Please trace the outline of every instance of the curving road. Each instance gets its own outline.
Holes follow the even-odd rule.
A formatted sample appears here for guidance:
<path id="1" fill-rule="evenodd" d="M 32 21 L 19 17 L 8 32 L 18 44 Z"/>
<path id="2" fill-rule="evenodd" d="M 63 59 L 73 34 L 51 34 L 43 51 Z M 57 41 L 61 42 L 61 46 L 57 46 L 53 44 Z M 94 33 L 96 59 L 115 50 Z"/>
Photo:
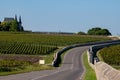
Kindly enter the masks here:
<path id="1" fill-rule="evenodd" d="M 85 51 L 90 47 L 88 46 L 83 46 L 85 47 L 80 47 L 74 48 L 68 51 L 65 55 L 63 61 L 62 66 L 54 70 L 37 71 L 26 73 L 19 74 L 6 76 L 2 76 L 1 75 L 0 80 L 82 80 L 82 76 L 84 71 L 84 68 L 82 64 L 82 55 L 84 52 Z"/>

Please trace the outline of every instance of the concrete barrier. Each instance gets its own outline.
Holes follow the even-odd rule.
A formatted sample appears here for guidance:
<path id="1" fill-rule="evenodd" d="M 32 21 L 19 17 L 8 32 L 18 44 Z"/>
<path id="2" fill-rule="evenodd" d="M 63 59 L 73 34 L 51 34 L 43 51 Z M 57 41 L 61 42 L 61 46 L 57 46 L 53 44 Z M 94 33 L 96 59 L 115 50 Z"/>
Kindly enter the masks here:
<path id="1" fill-rule="evenodd" d="M 87 52 L 89 65 L 95 70 L 97 78 L 97 80 L 120 80 L 120 71 L 113 68 L 109 65 L 101 61 L 97 62 L 95 61 L 97 60 L 94 60 L 94 64 L 90 63 L 90 59 L 89 61 L 90 57 L 89 59 L 90 55 L 88 54 L 90 54 L 88 50 Z"/>
<path id="2" fill-rule="evenodd" d="M 95 65 L 95 70 L 97 77 L 98 80 L 120 80 L 120 71 L 113 68 L 109 65 L 101 61 L 96 63 L 95 63 L 94 67 Z"/>

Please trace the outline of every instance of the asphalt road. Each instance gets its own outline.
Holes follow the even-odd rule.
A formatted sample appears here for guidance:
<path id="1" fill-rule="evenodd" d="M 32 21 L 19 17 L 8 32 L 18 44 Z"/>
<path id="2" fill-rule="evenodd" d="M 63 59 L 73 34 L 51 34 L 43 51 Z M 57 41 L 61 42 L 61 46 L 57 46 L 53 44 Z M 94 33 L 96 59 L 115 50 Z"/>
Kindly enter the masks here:
<path id="1" fill-rule="evenodd" d="M 82 62 L 82 55 L 84 52 L 85 51 L 90 47 L 88 46 L 83 46 L 85 47 L 80 47 L 74 48 L 68 51 L 65 55 L 63 61 L 62 66 L 54 70 L 37 71 L 26 73 L 12 75 L 6 76 L 2 76 L 1 75 L 0 80 L 80 80 L 82 79 L 83 71 L 84 73 L 84 68 Z"/>

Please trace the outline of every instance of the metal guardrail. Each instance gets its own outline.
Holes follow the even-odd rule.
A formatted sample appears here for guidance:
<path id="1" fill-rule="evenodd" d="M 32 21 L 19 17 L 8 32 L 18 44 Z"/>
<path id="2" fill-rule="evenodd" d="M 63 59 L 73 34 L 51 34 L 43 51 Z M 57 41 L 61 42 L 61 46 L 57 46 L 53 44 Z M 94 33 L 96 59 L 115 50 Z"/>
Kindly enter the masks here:
<path id="1" fill-rule="evenodd" d="M 96 58 L 96 53 L 98 50 L 107 46 L 118 44 L 120 44 L 120 40 L 110 40 L 110 41 L 96 42 L 87 43 L 81 44 L 77 44 L 66 47 L 56 53 L 56 55 L 52 63 L 52 64 L 54 67 L 58 67 L 61 62 L 61 54 L 68 50 L 72 48 L 86 46 L 93 46 L 89 49 L 90 53 L 90 62 L 94 64 L 94 58 Z"/>

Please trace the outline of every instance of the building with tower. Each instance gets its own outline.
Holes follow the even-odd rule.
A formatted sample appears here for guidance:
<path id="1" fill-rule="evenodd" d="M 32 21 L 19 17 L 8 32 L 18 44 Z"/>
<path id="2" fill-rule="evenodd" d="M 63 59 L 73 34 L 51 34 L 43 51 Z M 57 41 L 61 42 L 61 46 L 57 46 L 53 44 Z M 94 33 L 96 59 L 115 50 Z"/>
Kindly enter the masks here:
<path id="1" fill-rule="evenodd" d="M 1 30 L 6 31 L 24 31 L 24 29 L 22 25 L 22 22 L 21 17 L 20 15 L 18 20 L 17 16 L 16 14 L 14 18 L 12 17 L 5 17 L 3 22 L 0 23 L 2 24 L 0 24 L 2 29 L 0 29 Z M 6 25 L 5 26 L 5 24 L 6 24 Z M 7 30 L 6 29 L 7 27 Z"/>

